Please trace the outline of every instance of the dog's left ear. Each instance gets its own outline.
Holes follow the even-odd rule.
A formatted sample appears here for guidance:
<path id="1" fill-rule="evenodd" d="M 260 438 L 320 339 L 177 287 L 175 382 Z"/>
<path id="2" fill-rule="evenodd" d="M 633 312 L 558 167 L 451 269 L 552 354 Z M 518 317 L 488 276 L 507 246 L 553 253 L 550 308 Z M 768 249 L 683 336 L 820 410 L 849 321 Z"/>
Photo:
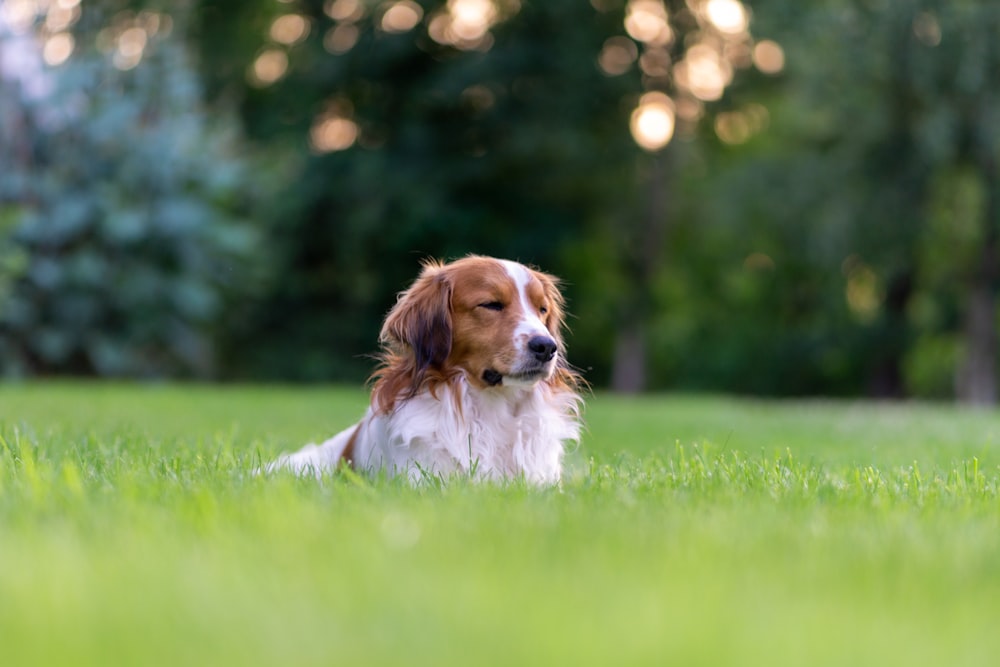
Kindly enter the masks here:
<path id="1" fill-rule="evenodd" d="M 563 350 L 562 330 L 565 324 L 565 300 L 559 288 L 560 280 L 554 276 L 537 271 L 533 271 L 534 275 L 542 284 L 546 299 L 549 304 L 549 312 L 546 325 L 549 332 L 558 344 L 561 351 Z"/>
<path id="2" fill-rule="evenodd" d="M 565 300 L 560 290 L 560 280 L 554 276 L 536 271 L 533 275 L 541 282 L 549 307 L 549 312 L 546 326 L 550 334 L 556 342 L 560 353 L 557 367 L 552 377 L 546 381 L 549 386 L 558 391 L 567 391 L 574 392 L 582 386 L 586 386 L 586 382 L 568 363 L 565 356 L 566 350 L 562 335 L 565 324 Z"/>
<path id="3" fill-rule="evenodd" d="M 429 368 L 440 368 L 448 358 L 452 347 L 451 286 L 441 264 L 427 261 L 420 276 L 412 286 L 400 295 L 396 304 L 388 314 L 381 330 L 380 340 L 398 354 L 407 354 L 407 349 L 412 352 L 416 370 L 421 373 Z"/>

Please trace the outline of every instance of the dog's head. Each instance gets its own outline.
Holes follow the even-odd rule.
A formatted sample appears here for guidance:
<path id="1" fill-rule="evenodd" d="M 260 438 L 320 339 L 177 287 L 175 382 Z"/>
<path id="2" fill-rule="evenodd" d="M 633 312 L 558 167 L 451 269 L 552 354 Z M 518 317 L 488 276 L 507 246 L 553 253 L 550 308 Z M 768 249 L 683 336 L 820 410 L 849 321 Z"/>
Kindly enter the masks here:
<path id="1" fill-rule="evenodd" d="M 555 278 L 515 262 L 484 257 L 472 256 L 447 264 L 427 262 L 415 283 L 401 295 L 385 321 L 380 338 L 387 351 L 386 368 L 403 366 L 410 375 L 409 395 L 418 392 L 428 377 L 445 379 L 463 372 L 471 385 L 483 389 L 494 387 L 532 387 L 540 382 L 569 382 L 573 376 L 566 368 L 561 330 L 564 322 L 563 299 Z M 381 405 L 392 404 L 398 396 L 383 396 Z M 385 389 L 399 393 L 398 387 Z"/>

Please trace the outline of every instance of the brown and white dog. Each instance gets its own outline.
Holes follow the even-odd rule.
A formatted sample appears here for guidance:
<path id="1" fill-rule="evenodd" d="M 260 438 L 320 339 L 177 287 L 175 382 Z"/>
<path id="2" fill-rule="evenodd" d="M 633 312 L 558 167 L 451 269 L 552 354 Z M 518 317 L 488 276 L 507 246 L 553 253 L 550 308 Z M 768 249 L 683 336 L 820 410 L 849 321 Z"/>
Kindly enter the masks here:
<path id="1" fill-rule="evenodd" d="M 379 370 L 375 371 L 370 406 L 361 421 L 319 445 L 310 444 L 267 465 L 267 470 L 283 468 L 320 474 L 345 462 L 358 470 L 407 475 L 412 482 L 458 474 L 487 479 L 524 479 L 537 484 L 553 484 L 560 480 L 564 443 L 579 440 L 581 397 L 577 391 L 579 378 L 565 363 L 562 336 L 564 302 L 555 278 L 512 261 L 472 256 L 446 264 L 427 261 L 419 278 L 400 297 L 387 316 L 379 338 L 383 348 Z"/>

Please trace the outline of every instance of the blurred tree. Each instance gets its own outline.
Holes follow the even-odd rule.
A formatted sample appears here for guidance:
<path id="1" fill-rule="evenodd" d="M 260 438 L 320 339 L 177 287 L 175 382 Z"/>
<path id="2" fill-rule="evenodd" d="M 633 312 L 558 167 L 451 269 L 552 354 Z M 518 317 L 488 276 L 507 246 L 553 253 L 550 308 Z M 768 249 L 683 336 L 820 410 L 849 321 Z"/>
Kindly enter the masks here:
<path id="1" fill-rule="evenodd" d="M 574 278 L 569 295 L 604 296 L 573 341 L 581 345 L 573 355 L 587 366 L 615 367 L 610 376 L 618 389 L 635 390 L 646 384 L 646 330 L 655 308 L 654 286 L 664 266 L 667 223 L 682 192 L 668 187 L 684 169 L 684 146 L 657 156 L 677 130 L 689 141 L 706 105 L 720 98 L 737 69 L 751 65 L 748 12 L 737 0 L 689 1 L 630 0 L 529 2 L 477 0 L 366 2 L 330 0 L 285 5 L 221 2 L 200 7 L 200 44 L 216 93 L 240 97 L 251 136 L 271 140 L 277 137 L 310 151 L 290 172 L 285 206 L 276 209 L 271 248 L 278 266 L 272 292 L 248 326 L 243 359 L 265 331 L 272 335 L 252 372 L 322 378 L 344 373 L 341 359 L 370 351 L 380 316 L 413 274 L 420 255 L 455 256 L 472 251 L 518 258 Z M 232 77 L 245 71 L 245 89 Z"/>
<path id="2" fill-rule="evenodd" d="M 1000 184 L 995 163 L 1000 152 L 1000 49 L 995 38 L 1000 28 L 1000 6 L 968 1 L 910 0 L 888 3 L 848 0 L 828 3 L 798 24 L 802 58 L 801 85 L 820 120 L 813 141 L 848 168 L 829 195 L 852 202 L 851 242 L 854 249 L 844 264 L 847 300 L 854 313 L 867 323 L 872 334 L 861 351 L 869 357 L 869 388 L 877 394 L 900 395 L 904 392 L 904 367 L 915 343 L 915 331 L 933 326 L 951 326 L 948 322 L 931 323 L 926 316 L 928 302 L 953 302 L 962 315 L 962 361 L 955 370 L 957 397 L 977 404 L 997 401 L 997 299 L 998 293 L 997 234 L 1000 223 Z M 929 238 L 953 246 L 945 255 L 928 247 Z M 939 283 L 942 278 L 963 283 L 961 289 Z M 794 4 L 780 4 L 783 11 L 795 12 Z M 829 58 L 832 52 L 846 57 Z"/>
<path id="3" fill-rule="evenodd" d="M 248 280 L 248 259 L 254 248 L 254 232 L 235 217 L 251 181 L 234 151 L 234 126 L 207 119 L 200 101 L 200 86 L 182 41 L 169 35 L 183 17 L 148 12 L 105 15 L 96 7 L 32 4 L 20 15 L 9 9 L 0 22 L 4 47 L 0 57 L 17 67 L 0 66 L 0 244 L 0 371 L 6 374 L 209 375 L 215 373 L 213 336 L 226 313 L 227 290 Z"/>
<path id="4" fill-rule="evenodd" d="M 19 240 L 0 259 L 6 290 L 2 335 L 21 363 L 47 369 L 92 368 L 95 346 L 72 343 L 65 353 L 49 322 L 92 322 L 86 316 L 47 315 L 18 330 L 23 305 L 67 301 L 75 291 L 43 280 L 85 248 L 114 268 L 98 274 L 138 285 L 149 268 L 164 280 L 147 301 L 113 302 L 92 331 L 119 331 L 111 349 L 135 348 L 144 359 L 184 358 L 181 367 L 206 369 L 212 332 L 224 334 L 220 364 L 227 374 L 315 380 L 363 375 L 382 315 L 427 254 L 447 258 L 475 251 L 518 258 L 565 276 L 573 313 L 571 355 L 592 381 L 625 390 L 672 387 L 788 394 L 959 395 L 982 402 L 995 398 L 998 188 L 996 171 L 997 9 L 970 1 L 756 0 L 752 39 L 749 6 L 735 0 L 497 0 L 296 0 L 220 0 L 168 7 L 197 46 L 199 71 L 177 50 L 178 67 L 144 70 L 161 78 L 155 86 L 140 73 L 168 49 L 148 31 L 130 32 L 147 3 L 91 0 L 81 15 L 102 23 L 67 45 L 58 17 L 43 28 L 43 55 L 76 54 L 46 76 L 60 75 L 60 90 L 99 62 L 89 49 L 93 35 L 122 70 L 93 76 L 95 95 L 77 95 L 95 115 L 93 128 L 60 104 L 61 127 L 47 124 L 53 105 L 22 101 L 24 85 L 2 77 L 0 141 L 15 168 L 1 177 L 0 232 Z M 233 252 L 233 281 L 248 284 L 241 226 L 224 224 L 244 196 L 240 182 L 255 188 L 255 216 L 267 221 L 262 253 L 252 262 L 263 283 L 240 293 L 241 310 L 220 310 L 226 293 L 217 261 Z M 200 113 L 199 77 L 222 114 L 235 102 L 259 157 L 247 173 Z M 192 217 L 207 223 L 172 235 L 215 259 L 185 263 L 197 253 L 166 241 L 154 222 L 182 193 L 207 207 Z M 99 183 L 102 193 L 78 236 L 60 231 L 66 202 L 86 202 Z M 109 254 L 119 214 L 147 216 L 125 250 Z M 168 334 L 178 319 L 197 332 L 185 353 L 167 348 L 192 336 Z M 79 147 L 60 171 L 50 169 L 65 146 Z M 106 145 L 109 126 L 134 139 Z M 151 187 L 154 162 L 170 187 Z M 175 309 L 182 302 L 214 304 L 207 309 Z M 32 177 L 44 165 L 51 190 Z M 140 320 L 165 338 L 152 344 Z"/>
<path id="5" fill-rule="evenodd" d="M 604 210 L 621 179 L 617 172 L 635 156 L 621 99 L 638 84 L 635 76 L 610 79 L 593 65 L 611 21 L 584 3 L 515 4 L 472 3 L 467 14 L 447 3 L 395 3 L 307 2 L 262 15 L 223 2 L 203 9 L 201 46 L 211 71 L 225 73 L 213 82 L 219 94 L 240 96 L 250 135 L 269 142 L 282 137 L 290 152 L 287 187 L 274 210 L 269 247 L 277 267 L 271 293 L 258 307 L 235 354 L 252 362 L 246 373 L 317 379 L 360 373 L 371 366 L 360 356 L 372 351 L 381 316 L 417 270 L 418 260 L 426 256 L 453 257 L 474 252 L 517 258 L 560 274 L 562 250 L 581 234 L 585 222 Z M 243 91 L 227 75 L 246 72 Z M 247 26 L 256 26 L 257 44 L 246 43 Z M 553 40 L 566 21 L 578 27 Z"/>

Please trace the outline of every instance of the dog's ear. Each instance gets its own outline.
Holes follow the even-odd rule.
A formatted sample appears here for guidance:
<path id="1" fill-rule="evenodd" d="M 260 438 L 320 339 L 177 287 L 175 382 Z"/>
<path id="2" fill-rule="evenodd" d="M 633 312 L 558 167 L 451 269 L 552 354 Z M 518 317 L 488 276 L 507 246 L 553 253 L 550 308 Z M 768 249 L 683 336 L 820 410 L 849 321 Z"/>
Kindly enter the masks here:
<path id="1" fill-rule="evenodd" d="M 533 271 L 534 275 L 542 284 L 545 296 L 549 306 L 549 311 L 546 326 L 549 332 L 558 344 L 561 352 L 563 349 L 563 343 L 562 332 L 565 325 L 565 300 L 559 288 L 559 279 L 554 276 L 537 271 Z"/>
<path id="2" fill-rule="evenodd" d="M 562 333 L 565 327 L 565 300 L 560 290 L 560 280 L 554 276 L 536 271 L 533 275 L 541 282 L 549 307 L 549 313 L 546 322 L 546 327 L 558 346 L 560 354 L 556 370 L 552 377 L 546 381 L 550 386 L 557 390 L 575 392 L 578 388 L 588 386 L 586 382 L 568 363 L 565 355 L 566 351 Z"/>
<path id="3" fill-rule="evenodd" d="M 398 355 L 412 354 L 415 368 L 419 373 L 431 368 L 440 368 L 448 358 L 452 347 L 451 285 L 441 264 L 434 262 L 425 262 L 422 273 L 410 288 L 400 294 L 396 303 L 387 316 L 380 334 L 380 341 Z"/>

